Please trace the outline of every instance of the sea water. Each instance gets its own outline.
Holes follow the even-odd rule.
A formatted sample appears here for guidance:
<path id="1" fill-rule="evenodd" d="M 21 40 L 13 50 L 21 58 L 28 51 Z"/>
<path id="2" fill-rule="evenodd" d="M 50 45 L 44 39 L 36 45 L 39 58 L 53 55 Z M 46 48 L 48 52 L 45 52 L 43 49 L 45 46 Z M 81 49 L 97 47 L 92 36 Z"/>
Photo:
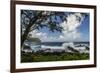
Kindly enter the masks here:
<path id="1" fill-rule="evenodd" d="M 71 46 L 84 45 L 88 47 L 89 47 L 89 42 L 43 42 L 37 45 L 31 45 L 31 49 L 35 50 L 34 51 L 46 49 L 66 49 L 63 47 L 67 45 L 68 47 L 68 45 Z"/>

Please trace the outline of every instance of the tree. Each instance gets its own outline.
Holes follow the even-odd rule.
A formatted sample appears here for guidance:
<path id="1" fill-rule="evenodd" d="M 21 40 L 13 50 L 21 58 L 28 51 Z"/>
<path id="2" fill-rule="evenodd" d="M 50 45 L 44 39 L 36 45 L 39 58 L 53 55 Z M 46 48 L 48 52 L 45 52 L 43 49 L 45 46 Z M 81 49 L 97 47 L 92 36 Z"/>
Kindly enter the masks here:
<path id="1" fill-rule="evenodd" d="M 21 10 L 21 35 L 22 33 L 21 38 L 21 46 L 22 46 L 24 42 L 27 38 L 30 31 L 37 29 L 39 30 L 41 28 L 45 27 L 49 28 L 52 32 L 57 31 L 61 32 L 62 28 L 62 27 L 58 25 L 65 20 L 66 20 L 66 16 L 67 14 L 63 12 L 59 12 L 45 11 L 40 11 L 26 10 Z"/>
<path id="2" fill-rule="evenodd" d="M 28 38 L 29 32 L 34 31 L 32 30 L 38 29 L 39 30 L 41 28 L 45 27 L 49 28 L 49 30 L 53 32 L 57 31 L 62 32 L 63 29 L 59 24 L 63 22 L 63 21 L 67 21 L 66 17 L 67 17 L 68 14 L 73 13 L 71 12 L 67 13 L 69 12 L 63 12 L 49 11 L 43 11 L 29 10 L 21 10 L 21 47 L 23 45 L 24 41 Z"/>

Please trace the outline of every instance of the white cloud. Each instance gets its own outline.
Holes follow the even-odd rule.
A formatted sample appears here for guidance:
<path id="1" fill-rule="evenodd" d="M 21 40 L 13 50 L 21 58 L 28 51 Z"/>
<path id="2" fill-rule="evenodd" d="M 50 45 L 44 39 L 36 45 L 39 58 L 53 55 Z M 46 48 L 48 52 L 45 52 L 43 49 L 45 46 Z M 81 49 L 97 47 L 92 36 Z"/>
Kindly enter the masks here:
<path id="1" fill-rule="evenodd" d="M 60 40 L 65 41 L 74 41 L 82 37 L 81 36 L 82 32 L 81 34 L 78 30 L 78 26 L 79 28 L 84 18 L 84 15 L 83 17 L 81 13 L 75 13 L 73 14 L 68 15 L 67 19 L 66 17 L 67 21 L 68 22 L 64 21 L 61 25 L 62 26 L 64 30 L 62 31 L 63 35 L 60 35 L 59 38 Z"/>
<path id="2" fill-rule="evenodd" d="M 76 28 L 80 26 L 82 21 L 83 21 L 84 17 L 81 15 L 83 14 L 77 13 L 73 14 L 67 15 L 69 16 L 65 19 L 67 19 L 67 22 L 65 21 L 60 25 L 65 28 L 63 29 L 67 31 L 72 31 L 78 29 Z"/>
<path id="3" fill-rule="evenodd" d="M 36 30 L 33 31 L 29 33 L 32 34 L 32 37 L 36 37 L 40 39 L 42 41 L 47 39 L 48 38 L 48 34 L 43 32 L 40 32 Z"/>
<path id="4" fill-rule="evenodd" d="M 50 36 L 48 33 L 42 32 L 40 32 L 35 30 L 29 33 L 32 34 L 32 37 L 36 37 L 40 39 L 42 41 L 47 42 L 50 41 L 48 42 L 57 41 L 57 37 Z"/>

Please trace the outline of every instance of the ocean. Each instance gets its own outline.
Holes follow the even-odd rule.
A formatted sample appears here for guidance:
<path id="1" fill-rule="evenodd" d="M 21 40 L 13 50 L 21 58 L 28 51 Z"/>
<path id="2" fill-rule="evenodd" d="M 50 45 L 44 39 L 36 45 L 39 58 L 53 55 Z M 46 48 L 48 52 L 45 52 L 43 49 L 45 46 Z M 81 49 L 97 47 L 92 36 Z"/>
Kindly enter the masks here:
<path id="1" fill-rule="evenodd" d="M 89 46 L 89 42 L 42 42 L 41 45 L 50 46 L 61 46 L 65 43 L 73 43 L 75 45 L 81 44 L 85 44 Z"/>
<path id="2" fill-rule="evenodd" d="M 48 48 L 53 49 L 65 49 L 64 46 L 66 45 L 77 46 L 84 45 L 89 47 L 89 42 L 44 42 L 37 44 L 38 45 L 31 44 L 30 48 L 31 46 L 31 50 L 32 48 L 34 51 L 46 49 Z"/>

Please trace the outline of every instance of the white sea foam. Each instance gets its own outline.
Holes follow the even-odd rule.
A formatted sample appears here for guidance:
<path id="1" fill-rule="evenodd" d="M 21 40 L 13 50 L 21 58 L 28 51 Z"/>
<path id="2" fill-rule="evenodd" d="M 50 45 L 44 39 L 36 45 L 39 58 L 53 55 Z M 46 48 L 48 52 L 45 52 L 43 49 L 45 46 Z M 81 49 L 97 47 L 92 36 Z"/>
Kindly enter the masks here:
<path id="1" fill-rule="evenodd" d="M 69 42 L 71 43 L 63 43 L 62 46 L 65 47 L 69 46 L 74 47 L 75 46 L 73 42 Z"/>
<path id="2" fill-rule="evenodd" d="M 64 47 L 62 46 L 51 46 L 41 45 L 41 48 L 46 49 L 50 48 L 51 49 L 64 49 Z"/>
<path id="3" fill-rule="evenodd" d="M 81 53 L 85 52 L 83 53 L 89 53 L 89 50 L 86 50 L 85 44 L 84 46 L 79 46 L 75 45 L 72 41 L 71 43 L 64 43 L 60 46 L 54 46 L 42 45 L 37 45 L 31 46 L 32 50 L 36 51 L 41 50 L 51 49 L 52 51 L 57 50 L 55 51 L 63 50 L 67 51 L 67 52 L 72 50 L 68 49 L 68 45 L 69 46 L 78 51 Z"/>

